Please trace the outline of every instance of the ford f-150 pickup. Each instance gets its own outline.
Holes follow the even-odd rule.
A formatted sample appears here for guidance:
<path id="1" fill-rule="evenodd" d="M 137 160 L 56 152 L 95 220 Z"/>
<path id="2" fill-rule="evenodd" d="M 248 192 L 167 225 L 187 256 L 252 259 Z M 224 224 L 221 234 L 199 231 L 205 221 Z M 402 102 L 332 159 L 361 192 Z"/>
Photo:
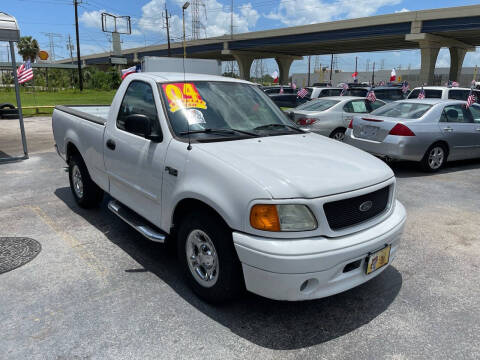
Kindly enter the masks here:
<path id="1" fill-rule="evenodd" d="M 125 78 L 110 106 L 57 106 L 53 114 L 52 126 L 58 154 L 68 163 L 70 185 L 75 201 L 83 207 L 99 206 L 105 193 L 110 194 L 109 209 L 150 240 L 175 242 L 179 259 L 188 282 L 199 296 L 210 302 L 225 301 L 239 295 L 244 289 L 269 298 L 281 300 L 304 300 L 325 297 L 357 286 L 380 274 L 392 261 L 397 253 L 406 215 L 404 207 L 396 199 L 395 177 L 387 165 L 367 153 L 345 144 L 301 129 L 291 122 L 257 86 L 250 82 L 217 76 L 177 73 L 136 73 Z"/>

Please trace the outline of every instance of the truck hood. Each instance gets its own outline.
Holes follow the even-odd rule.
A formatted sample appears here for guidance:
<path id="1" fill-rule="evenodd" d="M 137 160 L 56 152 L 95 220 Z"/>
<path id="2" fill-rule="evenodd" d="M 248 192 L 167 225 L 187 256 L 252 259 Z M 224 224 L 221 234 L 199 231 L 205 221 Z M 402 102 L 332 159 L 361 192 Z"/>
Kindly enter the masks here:
<path id="1" fill-rule="evenodd" d="M 373 185 L 385 181 L 393 176 L 392 170 L 380 160 L 363 151 L 346 144 L 312 133 L 276 136 L 230 141 L 194 144 L 201 150 L 235 168 L 241 173 L 251 178 L 271 194 L 272 198 L 315 198 L 354 190 Z"/>

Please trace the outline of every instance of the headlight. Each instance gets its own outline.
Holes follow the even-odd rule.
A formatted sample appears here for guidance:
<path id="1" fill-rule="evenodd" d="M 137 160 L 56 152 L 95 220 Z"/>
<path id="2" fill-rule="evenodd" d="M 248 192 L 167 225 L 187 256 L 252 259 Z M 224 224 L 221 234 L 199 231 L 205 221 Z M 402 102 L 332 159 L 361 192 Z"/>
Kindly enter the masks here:
<path id="1" fill-rule="evenodd" d="M 284 205 L 258 204 L 252 207 L 250 215 L 250 223 L 252 227 L 259 230 L 276 232 L 281 231 L 305 231 L 317 229 L 317 223 L 314 216 L 307 206 L 303 205 Z"/>

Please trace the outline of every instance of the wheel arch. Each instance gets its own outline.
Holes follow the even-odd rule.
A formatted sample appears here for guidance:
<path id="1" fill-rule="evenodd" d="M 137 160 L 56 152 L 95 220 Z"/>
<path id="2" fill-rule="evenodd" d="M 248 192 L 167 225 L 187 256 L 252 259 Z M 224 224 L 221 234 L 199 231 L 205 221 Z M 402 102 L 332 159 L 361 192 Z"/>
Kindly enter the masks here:
<path id="1" fill-rule="evenodd" d="M 170 227 L 170 233 L 174 234 L 178 230 L 178 226 L 184 216 L 188 213 L 192 211 L 206 212 L 214 216 L 226 226 L 230 228 L 230 227 L 221 214 L 215 208 L 203 201 L 192 197 L 187 197 L 189 198 L 184 198 L 177 203 L 172 213 Z"/>
<path id="2" fill-rule="evenodd" d="M 339 126 L 337 127 L 331 131 L 331 134 L 330 132 L 329 137 L 332 137 L 333 135 L 336 131 L 340 131 L 340 130 L 344 132 L 345 133 L 347 129 L 347 128 L 343 126 Z"/>
<path id="3" fill-rule="evenodd" d="M 444 146 L 446 151 L 446 156 L 447 160 L 450 153 L 450 147 L 447 141 L 443 140 L 436 140 L 428 147 L 426 151 L 427 151 L 432 147 L 435 145 L 439 144 Z"/>

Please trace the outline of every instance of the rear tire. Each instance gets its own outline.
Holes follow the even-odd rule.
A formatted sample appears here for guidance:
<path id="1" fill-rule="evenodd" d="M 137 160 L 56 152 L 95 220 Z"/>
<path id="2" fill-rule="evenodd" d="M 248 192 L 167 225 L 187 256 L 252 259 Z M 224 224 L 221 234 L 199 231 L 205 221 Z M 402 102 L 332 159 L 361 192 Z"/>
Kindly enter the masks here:
<path id="1" fill-rule="evenodd" d="M 331 133 L 329 137 L 336 140 L 340 141 L 344 141 L 346 129 L 345 129 L 340 128 L 336 129 Z"/>
<path id="2" fill-rule="evenodd" d="M 244 289 L 244 282 L 241 264 L 234 248 L 231 231 L 217 215 L 202 209 L 186 215 L 179 226 L 177 241 L 177 252 L 183 273 L 193 291 L 201 298 L 210 303 L 221 303 L 234 299 L 240 295 Z"/>
<path id="3" fill-rule="evenodd" d="M 447 160 L 448 153 L 444 144 L 437 143 L 430 146 L 427 150 L 425 154 L 420 163 L 423 170 L 427 172 L 436 172 L 442 168 L 445 164 Z"/>
<path id="4" fill-rule="evenodd" d="M 104 194 L 103 190 L 94 183 L 89 174 L 86 166 L 81 156 L 76 153 L 69 158 L 69 180 L 72 193 L 78 205 L 83 208 L 92 208 L 98 206 L 102 200 Z"/>

